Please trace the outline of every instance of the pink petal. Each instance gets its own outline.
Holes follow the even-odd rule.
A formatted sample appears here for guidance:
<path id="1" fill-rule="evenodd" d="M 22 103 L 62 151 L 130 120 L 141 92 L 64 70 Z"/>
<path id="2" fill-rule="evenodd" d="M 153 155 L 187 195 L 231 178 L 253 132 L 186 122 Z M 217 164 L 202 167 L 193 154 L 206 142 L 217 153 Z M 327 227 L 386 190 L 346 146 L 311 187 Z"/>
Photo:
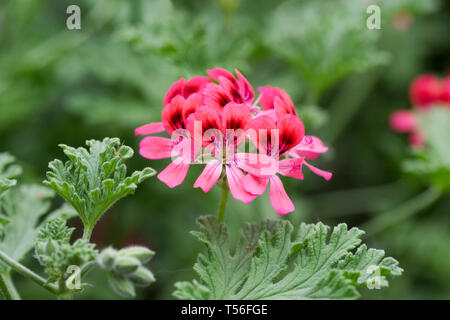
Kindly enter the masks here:
<path id="1" fill-rule="evenodd" d="M 247 104 L 251 104 L 255 96 L 254 91 L 252 87 L 248 81 L 239 71 L 240 70 L 235 69 L 235 72 L 238 78 L 239 84 L 239 89 L 242 97 Z"/>
<path id="2" fill-rule="evenodd" d="M 201 147 L 201 143 L 195 140 L 190 138 L 189 132 L 185 131 L 180 133 L 178 140 L 174 144 L 172 152 L 173 157 L 178 156 L 182 157 L 186 163 L 194 163 L 197 155 Z"/>
<path id="3" fill-rule="evenodd" d="M 237 87 L 237 81 L 235 77 L 228 71 L 222 68 L 215 68 L 211 70 L 207 70 L 207 74 L 212 78 L 218 82 L 220 82 L 220 77 L 224 77 L 225 78 L 231 82 Z"/>
<path id="4" fill-rule="evenodd" d="M 244 179 L 244 189 L 248 192 L 255 195 L 262 195 L 265 191 L 267 187 L 269 180 L 268 178 L 262 178 L 255 176 L 251 174 L 247 174 Z"/>
<path id="5" fill-rule="evenodd" d="M 205 167 L 203 171 L 194 184 L 193 188 L 198 188 L 200 187 L 205 193 L 210 191 L 212 187 L 216 184 L 222 172 L 222 164 L 217 160 L 212 160 L 212 161 L 208 163 Z"/>
<path id="6" fill-rule="evenodd" d="M 163 126 L 162 122 L 154 122 L 139 127 L 135 129 L 135 135 L 147 135 L 155 133 L 157 133 L 165 131 L 164 126 Z"/>
<path id="7" fill-rule="evenodd" d="M 175 130 L 184 128 L 183 109 L 186 101 L 183 96 L 178 95 L 172 99 L 170 103 L 165 106 L 162 112 L 161 116 L 164 127 L 169 134 L 172 134 Z"/>
<path id="8" fill-rule="evenodd" d="M 263 110 L 258 112 L 254 117 L 254 119 L 255 119 L 261 116 L 269 116 L 275 123 L 278 122 L 278 118 L 276 114 L 275 110 L 271 109 L 267 110 Z"/>
<path id="9" fill-rule="evenodd" d="M 266 86 L 262 87 L 259 87 L 258 90 L 261 94 L 260 103 L 263 110 L 269 110 L 274 109 L 274 99 L 275 97 L 280 95 L 280 93 L 281 89 L 276 87 Z"/>
<path id="10" fill-rule="evenodd" d="M 234 149 L 238 145 L 239 145 L 246 136 L 246 131 L 250 122 L 252 118 L 251 114 L 248 108 L 243 104 L 239 104 L 232 102 L 226 105 L 223 110 L 222 117 L 222 129 L 225 135 L 226 144 Z"/>
<path id="11" fill-rule="evenodd" d="M 261 153 L 268 154 L 267 150 L 268 142 L 270 145 L 279 146 L 279 135 L 276 124 L 273 118 L 268 115 L 262 115 L 257 117 L 250 121 L 249 126 L 248 133 L 250 138 L 253 143 L 258 149 Z"/>
<path id="12" fill-rule="evenodd" d="M 181 79 L 172 84 L 172 85 L 167 92 L 163 102 L 164 107 L 170 103 L 174 97 L 178 96 L 179 95 L 183 96 L 183 92 L 185 84 L 185 80 L 186 79 L 182 78 Z"/>
<path id="13" fill-rule="evenodd" d="M 316 159 L 319 155 L 328 151 L 328 147 L 325 147 L 320 139 L 316 137 L 312 136 L 305 136 L 300 143 L 291 150 L 293 151 L 299 155 L 307 159 Z"/>
<path id="14" fill-rule="evenodd" d="M 242 104 L 233 103 L 229 103 L 223 108 L 222 119 L 222 126 L 223 130 L 228 129 L 232 129 L 236 130 L 239 129 L 246 130 L 252 118 L 251 114 L 249 110 L 246 106 Z"/>
<path id="15" fill-rule="evenodd" d="M 226 165 L 226 172 L 228 184 L 232 195 L 235 199 L 239 200 L 245 203 L 249 203 L 253 201 L 257 196 L 252 194 L 248 192 L 244 189 L 243 182 L 245 177 L 241 170 L 233 164 L 228 164 L 230 165 Z"/>
<path id="16" fill-rule="evenodd" d="M 204 106 L 197 109 L 197 111 L 189 116 L 186 121 L 186 125 L 193 139 L 200 142 L 205 146 L 212 144 L 222 146 L 223 142 L 223 138 L 221 120 L 218 112 L 213 108 Z"/>
<path id="17" fill-rule="evenodd" d="M 330 172 L 325 171 L 317 168 L 313 166 L 305 161 L 303 163 L 314 173 L 322 177 L 327 181 L 331 179 L 333 174 Z"/>
<path id="18" fill-rule="evenodd" d="M 168 138 L 162 137 L 158 137 L 150 136 L 142 139 L 140 143 L 139 150 L 140 155 L 145 158 L 154 160 L 159 159 L 170 158 L 172 155 L 172 151 L 175 141 Z"/>
<path id="19" fill-rule="evenodd" d="M 441 98 L 442 102 L 446 103 L 448 106 L 450 103 L 450 76 L 447 76 L 443 81 L 443 90 Z"/>
<path id="20" fill-rule="evenodd" d="M 279 215 L 284 215 L 295 210 L 295 207 L 290 199 L 286 193 L 282 183 L 278 176 L 274 175 L 274 176 L 270 178 L 270 186 L 269 193 L 270 201 L 275 211 Z"/>
<path id="21" fill-rule="evenodd" d="M 409 132 L 413 130 L 415 128 L 416 124 L 416 119 L 414 113 L 410 111 L 406 110 L 399 110 L 392 113 L 389 120 L 391 128 L 398 132 Z"/>
<path id="22" fill-rule="evenodd" d="M 204 101 L 205 105 L 211 108 L 214 108 L 217 112 L 221 112 L 225 105 L 234 100 L 227 90 L 223 87 L 214 83 L 210 83 L 205 86 L 204 92 Z"/>
<path id="23" fill-rule="evenodd" d="M 425 74 L 415 78 L 410 87 L 410 97 L 411 101 L 414 106 L 422 109 L 426 109 L 432 106 L 431 105 L 440 101 L 442 94 L 444 89 L 443 84 L 437 77 L 431 74 Z"/>
<path id="24" fill-rule="evenodd" d="M 303 124 L 301 120 L 295 115 L 290 114 L 286 114 L 281 116 L 279 121 L 277 125 L 279 129 L 279 151 L 280 155 L 290 150 L 301 142 L 304 137 L 305 129 Z"/>
<path id="25" fill-rule="evenodd" d="M 248 153 L 237 153 L 234 158 L 237 166 L 247 172 L 260 177 L 265 177 L 267 178 L 275 174 L 276 174 L 278 168 L 277 165 L 277 161 L 273 158 L 264 154 Z"/>
<path id="26" fill-rule="evenodd" d="M 184 122 L 185 122 L 189 115 L 195 112 L 199 107 L 203 106 L 203 97 L 201 94 L 197 93 L 193 93 L 187 98 L 183 108 L 183 110 L 182 114 Z"/>
<path id="27" fill-rule="evenodd" d="M 184 159 L 180 158 L 177 158 L 162 171 L 158 174 L 157 178 L 171 188 L 173 188 L 181 184 L 184 180 L 188 171 L 189 167 L 189 163 L 185 163 Z"/>
<path id="28" fill-rule="evenodd" d="M 184 86 L 183 95 L 186 99 L 190 97 L 190 95 L 194 94 L 195 93 L 199 93 L 203 90 L 206 85 L 207 84 L 211 82 L 211 79 L 207 77 L 199 76 L 194 76 L 194 77 L 187 81 Z"/>
<path id="29" fill-rule="evenodd" d="M 279 94 L 275 96 L 273 102 L 275 111 L 276 111 L 278 117 L 280 117 L 285 114 L 297 115 L 295 107 L 291 99 L 288 94 L 284 90 L 280 90 Z"/>
<path id="30" fill-rule="evenodd" d="M 296 158 L 284 159 L 280 161 L 279 162 L 279 167 L 278 171 L 281 175 L 290 177 L 302 180 L 304 179 L 304 176 L 302 172 L 302 167 L 304 158 L 300 157 Z"/>

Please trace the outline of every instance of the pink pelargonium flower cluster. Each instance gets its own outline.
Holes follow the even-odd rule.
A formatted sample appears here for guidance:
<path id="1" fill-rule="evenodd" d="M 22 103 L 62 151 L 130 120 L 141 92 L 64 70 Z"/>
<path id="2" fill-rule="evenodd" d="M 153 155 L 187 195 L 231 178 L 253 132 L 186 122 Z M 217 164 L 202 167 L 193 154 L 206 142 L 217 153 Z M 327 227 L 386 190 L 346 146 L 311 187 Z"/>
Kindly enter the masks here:
<path id="1" fill-rule="evenodd" d="M 390 117 L 390 124 L 394 131 L 405 133 L 409 133 L 409 141 L 412 146 L 416 148 L 423 148 L 425 141 L 424 135 L 421 132 L 417 122 L 417 111 L 424 112 L 438 105 L 448 106 L 450 109 L 450 76 L 448 76 L 442 80 L 431 74 L 425 74 L 415 78 L 411 84 L 409 92 L 411 102 L 415 110 L 398 110 L 392 113 Z"/>
<path id="2" fill-rule="evenodd" d="M 200 188 L 205 192 L 209 192 L 213 186 L 224 178 L 233 197 L 245 203 L 250 203 L 259 195 L 263 194 L 269 185 L 270 201 L 277 214 L 282 215 L 294 211 L 295 207 L 286 192 L 279 176 L 286 176 L 303 180 L 303 165 L 316 174 L 328 180 L 332 177 L 331 173 L 314 167 L 306 160 L 312 160 L 328 150 L 319 138 L 305 135 L 305 129 L 288 94 L 283 89 L 267 86 L 258 88 L 259 97 L 255 100 L 255 93 L 249 82 L 239 71 L 235 69 L 236 76 L 224 69 L 217 68 L 207 71 L 209 77 L 196 76 L 189 80 L 181 79 L 173 84 L 165 96 L 160 122 L 150 123 L 135 129 L 136 135 L 148 135 L 165 131 L 172 137 L 148 136 L 141 140 L 139 151 L 142 156 L 149 159 L 171 158 L 172 162 L 158 175 L 159 179 L 172 189 L 183 182 L 191 164 L 206 164 L 205 168 L 194 184 L 194 188 Z"/>

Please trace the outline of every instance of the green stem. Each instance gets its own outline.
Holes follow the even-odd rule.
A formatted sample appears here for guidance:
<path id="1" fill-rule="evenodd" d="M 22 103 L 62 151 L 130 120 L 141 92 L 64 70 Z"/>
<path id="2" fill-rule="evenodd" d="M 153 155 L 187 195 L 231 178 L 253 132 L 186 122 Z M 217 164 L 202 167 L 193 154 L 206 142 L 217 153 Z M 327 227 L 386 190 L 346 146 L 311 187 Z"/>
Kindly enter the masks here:
<path id="1" fill-rule="evenodd" d="M 7 254 L 0 250 L 0 260 L 2 261 L 23 276 L 28 278 L 49 291 L 54 294 L 59 294 L 59 288 L 55 285 L 50 283 L 45 279 L 35 273 L 12 258 L 7 255 Z"/>
<path id="2" fill-rule="evenodd" d="M 222 190 L 220 203 L 219 208 L 218 221 L 219 223 L 223 222 L 225 214 L 226 208 L 226 204 L 229 192 L 229 189 L 227 183 L 223 183 L 222 186 Z"/>
<path id="3" fill-rule="evenodd" d="M 393 226 L 407 219 L 420 212 L 434 203 L 441 196 L 441 191 L 435 187 L 431 187 L 421 194 L 395 208 L 384 213 L 376 217 L 364 226 L 361 228 L 366 231 L 368 236 L 372 236 Z"/>
<path id="4" fill-rule="evenodd" d="M 93 228 L 87 225 L 85 225 L 84 228 L 83 235 L 83 239 L 84 239 L 89 241 L 91 237 L 93 229 Z"/>
<path id="5" fill-rule="evenodd" d="M 6 300 L 21 300 L 21 299 L 12 281 L 11 277 L 9 273 L 3 273 L 5 274 L 0 274 L 0 289 L 4 296 Z"/>

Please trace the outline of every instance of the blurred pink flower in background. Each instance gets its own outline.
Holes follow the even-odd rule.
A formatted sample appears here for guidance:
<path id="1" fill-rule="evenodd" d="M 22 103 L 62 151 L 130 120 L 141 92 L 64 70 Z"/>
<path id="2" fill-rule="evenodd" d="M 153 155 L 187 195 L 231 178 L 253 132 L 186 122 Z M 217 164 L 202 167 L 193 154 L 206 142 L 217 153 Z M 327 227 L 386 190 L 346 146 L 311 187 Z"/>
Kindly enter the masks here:
<path id="1" fill-rule="evenodd" d="M 448 76 L 442 80 L 431 74 L 425 74 L 415 78 L 411 83 L 409 92 L 412 105 L 417 110 L 398 110 L 393 112 L 390 117 L 389 122 L 392 129 L 401 133 L 409 133 L 409 141 L 411 145 L 416 148 L 422 148 L 425 143 L 425 138 L 418 125 L 418 120 L 417 109 L 421 112 L 425 112 L 433 107 L 442 105 L 450 107 L 450 76 Z"/>

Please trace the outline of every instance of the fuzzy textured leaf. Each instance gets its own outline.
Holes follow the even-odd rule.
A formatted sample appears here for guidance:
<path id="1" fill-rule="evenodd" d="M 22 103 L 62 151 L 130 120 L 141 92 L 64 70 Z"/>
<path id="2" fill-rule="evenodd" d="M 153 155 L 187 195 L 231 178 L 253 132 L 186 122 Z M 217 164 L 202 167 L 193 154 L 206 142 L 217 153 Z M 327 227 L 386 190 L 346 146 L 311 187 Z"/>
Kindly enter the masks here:
<path id="1" fill-rule="evenodd" d="M 101 216 L 118 200 L 134 192 L 138 184 L 155 174 L 154 170 L 148 167 L 140 171 L 135 171 L 131 176 L 127 176 L 127 168 L 124 162 L 133 156 L 134 152 L 130 147 L 121 144 L 119 138 L 106 138 L 102 141 L 94 140 L 85 141 L 88 149 L 82 147 L 76 148 L 65 145 L 60 145 L 69 160 L 64 163 L 58 159 L 49 163 L 50 171 L 47 172 L 47 179 L 43 182 L 53 189 L 75 208 L 85 225 L 92 228 Z"/>
<path id="2" fill-rule="evenodd" d="M 387 276 L 401 276 L 402 270 L 394 258 L 384 258 L 384 250 L 368 249 L 365 245 L 361 245 L 361 236 L 365 233 L 357 228 L 348 229 L 346 224 L 340 224 L 332 229 L 322 223 L 312 224 L 301 224 L 295 232 L 291 222 L 267 220 L 259 224 L 248 224 L 242 232 L 235 249 L 231 250 L 226 226 L 218 223 L 215 217 L 205 216 L 198 219 L 201 231 L 192 233 L 207 246 L 207 254 L 200 254 L 194 267 L 201 281 L 177 283 L 174 295 L 181 299 L 243 299 L 248 300 L 271 299 L 356 299 L 359 295 L 356 287 L 361 287 L 373 280 L 373 270 L 380 270 L 379 278 L 375 279 L 380 287 L 387 286 Z"/>

